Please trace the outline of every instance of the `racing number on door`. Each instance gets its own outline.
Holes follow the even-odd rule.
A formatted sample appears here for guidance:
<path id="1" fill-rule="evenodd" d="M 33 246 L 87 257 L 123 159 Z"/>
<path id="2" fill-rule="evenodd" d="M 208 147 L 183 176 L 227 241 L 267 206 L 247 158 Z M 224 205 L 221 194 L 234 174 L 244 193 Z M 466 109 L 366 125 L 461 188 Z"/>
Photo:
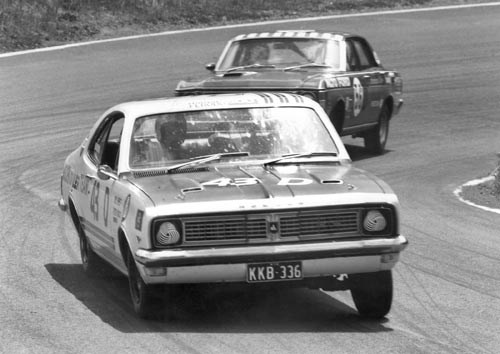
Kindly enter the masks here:
<path id="1" fill-rule="evenodd" d="M 92 188 L 90 200 L 90 210 L 94 220 L 97 221 L 99 220 L 99 195 L 100 185 L 99 181 L 95 180 Z M 104 224 L 106 227 L 108 223 L 109 205 L 109 198 L 110 192 L 109 187 L 106 187 L 104 195 L 104 199 L 103 216 Z"/>
<path id="2" fill-rule="evenodd" d="M 90 208 L 91 214 L 92 214 L 95 221 L 98 221 L 99 199 L 99 193 L 100 183 L 96 180 L 94 180 L 94 182 L 91 193 L 90 202 Z"/>

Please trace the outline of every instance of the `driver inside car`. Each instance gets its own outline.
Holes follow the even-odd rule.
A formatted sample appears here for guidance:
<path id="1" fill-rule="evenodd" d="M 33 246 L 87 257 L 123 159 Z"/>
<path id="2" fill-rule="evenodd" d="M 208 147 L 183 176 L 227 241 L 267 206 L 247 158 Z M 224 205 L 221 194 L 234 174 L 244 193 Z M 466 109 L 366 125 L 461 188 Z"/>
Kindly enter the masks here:
<path id="1" fill-rule="evenodd" d="M 158 119 L 156 122 L 156 130 L 157 138 L 162 148 L 164 157 L 168 160 L 176 160 L 183 159 L 184 157 L 183 151 L 181 146 L 186 137 L 187 131 L 187 126 L 185 118 L 179 115 Z"/>

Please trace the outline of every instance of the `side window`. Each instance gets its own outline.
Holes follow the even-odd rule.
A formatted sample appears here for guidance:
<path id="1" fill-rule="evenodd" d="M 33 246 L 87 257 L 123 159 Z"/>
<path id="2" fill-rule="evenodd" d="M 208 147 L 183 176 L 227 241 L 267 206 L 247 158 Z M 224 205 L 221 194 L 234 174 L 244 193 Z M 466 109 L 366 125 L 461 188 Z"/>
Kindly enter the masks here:
<path id="1" fill-rule="evenodd" d="M 377 66 L 377 64 L 373 55 L 372 51 L 368 45 L 364 40 L 358 38 L 352 41 L 355 51 L 359 60 L 359 70 L 363 70 L 369 68 Z"/>
<path id="2" fill-rule="evenodd" d="M 123 126 L 124 118 L 121 113 L 114 113 L 106 118 L 96 132 L 89 145 L 89 156 L 96 166 L 101 165 L 107 165 L 116 171 L 119 154 L 119 148 Z"/>
<path id="3" fill-rule="evenodd" d="M 351 40 L 346 41 L 346 60 L 347 70 L 350 71 L 354 71 L 359 70 L 358 65 L 359 67 L 358 62 L 354 46 Z"/>

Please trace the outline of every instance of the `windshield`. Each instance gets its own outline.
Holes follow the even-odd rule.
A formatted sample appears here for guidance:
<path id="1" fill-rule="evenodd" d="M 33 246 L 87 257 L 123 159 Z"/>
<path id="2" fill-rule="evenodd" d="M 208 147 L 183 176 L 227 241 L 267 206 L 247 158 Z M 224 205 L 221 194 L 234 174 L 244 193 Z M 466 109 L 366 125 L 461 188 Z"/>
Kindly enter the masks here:
<path id="1" fill-rule="evenodd" d="M 339 42 L 335 40 L 308 38 L 260 38 L 256 39 L 249 39 L 233 42 L 225 53 L 224 57 L 216 70 L 223 71 L 228 70 L 232 68 L 243 67 L 256 64 L 277 67 L 287 67 L 312 63 L 329 66 L 335 70 L 339 70 L 340 63 L 339 56 Z"/>
<path id="2" fill-rule="evenodd" d="M 241 159 L 268 159 L 285 155 L 318 152 L 338 152 L 334 142 L 320 118 L 313 109 L 300 107 L 274 107 L 272 108 L 247 108 L 169 113 L 148 116 L 137 118 L 134 125 L 130 151 L 129 163 L 131 168 L 144 168 L 169 166 L 212 154 L 222 154 L 224 158 Z"/>

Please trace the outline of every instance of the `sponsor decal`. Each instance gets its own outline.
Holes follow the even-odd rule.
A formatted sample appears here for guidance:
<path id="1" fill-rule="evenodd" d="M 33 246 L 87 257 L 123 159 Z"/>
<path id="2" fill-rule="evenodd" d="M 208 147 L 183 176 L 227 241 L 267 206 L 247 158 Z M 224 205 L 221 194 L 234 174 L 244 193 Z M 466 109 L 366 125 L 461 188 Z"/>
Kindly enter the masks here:
<path id="1" fill-rule="evenodd" d="M 121 213 L 120 209 L 118 209 L 114 207 L 113 210 L 112 217 L 113 215 L 113 223 L 118 223 L 121 218 Z"/>
<path id="2" fill-rule="evenodd" d="M 114 203 L 116 206 L 120 206 L 122 202 L 122 198 L 118 196 L 115 196 L 114 199 Z"/>
<path id="3" fill-rule="evenodd" d="M 129 210 L 130 204 L 131 195 L 129 193 L 126 198 L 123 206 L 122 219 L 122 221 L 126 219 L 127 215 Z"/>
<path id="4" fill-rule="evenodd" d="M 364 96 L 363 87 L 361 83 L 357 77 L 353 79 L 353 97 L 354 101 L 353 106 L 353 113 L 355 117 L 359 115 L 362 110 L 363 106 Z"/>
<path id="5" fill-rule="evenodd" d="M 260 102 L 255 98 L 242 97 L 236 98 L 228 101 L 220 100 L 202 100 L 192 101 L 188 103 L 189 109 L 200 109 L 213 108 L 222 106 L 227 105 L 233 106 L 248 105 L 258 104 Z"/>
<path id="6" fill-rule="evenodd" d="M 142 229 L 142 224 L 144 213 L 144 211 L 142 210 L 137 210 L 135 221 L 135 229 L 139 231 L 143 230 Z"/>

